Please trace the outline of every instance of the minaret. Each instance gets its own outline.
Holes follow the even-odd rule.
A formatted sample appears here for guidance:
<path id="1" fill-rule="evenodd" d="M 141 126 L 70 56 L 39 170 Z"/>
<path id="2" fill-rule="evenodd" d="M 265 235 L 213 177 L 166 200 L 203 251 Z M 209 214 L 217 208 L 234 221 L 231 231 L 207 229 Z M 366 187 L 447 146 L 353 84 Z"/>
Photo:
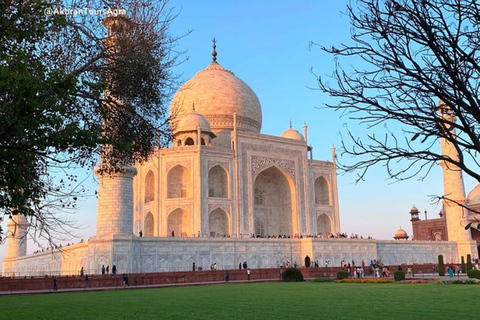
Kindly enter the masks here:
<path id="1" fill-rule="evenodd" d="M 116 235 L 129 236 L 133 236 L 133 178 L 138 171 L 130 163 L 123 164 L 121 168 L 117 168 L 111 173 L 100 169 L 108 165 L 108 149 L 112 146 L 101 146 L 105 150 L 102 154 L 100 161 L 100 167 L 95 168 L 95 173 L 99 180 L 97 214 L 97 225 L 96 236 L 111 238 Z M 109 38 L 105 41 L 107 48 L 112 48 L 115 46 L 108 46 L 108 41 L 116 41 L 116 33 L 125 32 L 128 26 L 128 18 L 121 16 L 108 16 L 103 22 L 108 31 Z M 106 125 L 104 130 L 108 130 L 108 125 Z M 109 96 L 108 91 L 104 95 Z M 114 82 L 114 79 L 109 80 Z"/>
<path id="2" fill-rule="evenodd" d="M 7 240 L 8 238 L 7 253 L 6 258 L 17 258 L 26 255 L 27 246 L 27 242 L 26 240 L 28 224 L 27 219 L 24 215 L 20 214 L 13 216 L 9 219 L 9 223 L 7 225 L 8 229 Z"/>
<path id="3" fill-rule="evenodd" d="M 6 256 L 2 264 L 2 271 L 4 275 L 15 272 L 15 259 L 26 255 L 27 247 L 27 233 L 28 225 L 27 218 L 23 215 L 19 214 L 11 217 L 7 225 L 8 229 L 7 238 L 7 251 Z"/>
<path id="4" fill-rule="evenodd" d="M 308 145 L 307 130 L 308 126 L 307 128 L 307 125 L 305 121 L 303 127 L 304 135 L 304 139 L 307 145 Z"/>
<path id="5" fill-rule="evenodd" d="M 475 248 L 474 244 L 471 240 L 470 230 L 465 230 L 466 220 L 466 210 L 462 207 L 466 200 L 462 173 L 461 169 L 452 163 L 445 161 L 439 161 L 443 171 L 444 195 L 443 205 L 445 209 L 446 223 L 447 228 L 448 240 L 457 242 L 458 252 L 458 258 L 457 263 L 462 257 L 475 252 L 471 247 Z M 459 161 L 459 155 L 454 145 L 445 138 L 440 138 L 442 156 L 452 159 L 455 163 Z M 441 118 L 449 122 L 455 122 L 455 116 L 444 102 L 440 102 L 438 111 Z M 447 128 L 449 134 L 455 139 L 455 132 L 454 128 Z"/>
<path id="6" fill-rule="evenodd" d="M 334 146 L 332 146 L 331 150 L 332 154 L 333 176 L 333 192 L 334 198 L 333 196 L 335 215 L 334 224 L 335 224 L 334 228 L 335 233 L 340 232 L 340 222 L 338 194 L 337 178 L 336 165 L 336 150 Z"/>
<path id="7" fill-rule="evenodd" d="M 420 220 L 419 215 L 419 211 L 415 206 L 414 204 L 409 212 L 411 216 L 411 220 L 409 221 L 418 221 Z"/>

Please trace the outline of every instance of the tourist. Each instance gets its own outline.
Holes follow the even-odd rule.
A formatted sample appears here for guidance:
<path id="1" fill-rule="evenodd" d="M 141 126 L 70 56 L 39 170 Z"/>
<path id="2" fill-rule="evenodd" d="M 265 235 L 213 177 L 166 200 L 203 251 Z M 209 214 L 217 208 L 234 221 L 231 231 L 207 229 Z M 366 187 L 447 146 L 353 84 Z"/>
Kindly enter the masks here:
<path id="1" fill-rule="evenodd" d="M 139 237 L 142 237 L 143 235 L 143 233 L 141 229 L 139 232 Z"/>
<path id="2" fill-rule="evenodd" d="M 115 265 L 113 265 L 112 270 L 112 274 L 115 275 L 117 273 L 117 269 Z"/>
<path id="3" fill-rule="evenodd" d="M 106 271 L 107 276 L 109 273 L 109 267 L 107 264 Z"/>
<path id="4" fill-rule="evenodd" d="M 196 267 L 195 262 L 193 262 L 192 267 L 192 271 L 196 271 Z"/>
<path id="5" fill-rule="evenodd" d="M 173 230 L 171 233 L 172 238 L 173 237 L 175 237 L 175 232 Z"/>
<path id="6" fill-rule="evenodd" d="M 82 277 L 84 274 L 84 269 L 85 268 L 81 267 L 80 274 Z"/>
<path id="7" fill-rule="evenodd" d="M 228 269 L 225 273 L 225 282 L 228 282 L 229 280 L 229 274 Z"/>
<path id="8" fill-rule="evenodd" d="M 247 279 L 249 282 L 250 278 L 251 272 L 249 268 L 247 268 Z"/>
<path id="9" fill-rule="evenodd" d="M 243 268 L 246 269 L 247 269 L 248 265 L 247 267 L 247 263 L 246 260 L 243 264 Z"/>
<path id="10" fill-rule="evenodd" d="M 53 291 L 57 291 L 57 278 L 55 275 L 53 278 Z"/>
<path id="11" fill-rule="evenodd" d="M 85 277 L 84 287 L 85 289 L 89 287 L 89 278 L 88 273 Z"/>
<path id="12" fill-rule="evenodd" d="M 125 274 L 124 272 L 123 277 L 123 287 L 129 286 L 129 278 L 128 274 Z"/>
<path id="13" fill-rule="evenodd" d="M 243 263 L 239 262 L 239 270 L 243 269 L 242 268 L 242 264 Z"/>
<path id="14" fill-rule="evenodd" d="M 102 265 L 101 270 L 102 275 L 106 274 L 105 273 L 105 267 L 106 266 Z"/>
<path id="15" fill-rule="evenodd" d="M 454 276 L 453 272 L 453 268 L 450 266 L 449 265 L 448 270 L 449 277 L 453 277 Z"/>

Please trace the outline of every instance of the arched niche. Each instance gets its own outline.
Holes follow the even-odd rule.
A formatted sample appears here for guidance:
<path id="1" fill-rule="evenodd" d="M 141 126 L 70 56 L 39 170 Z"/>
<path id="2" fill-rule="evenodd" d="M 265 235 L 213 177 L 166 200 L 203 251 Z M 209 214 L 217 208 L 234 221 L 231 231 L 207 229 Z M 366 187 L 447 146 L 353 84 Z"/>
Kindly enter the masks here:
<path id="1" fill-rule="evenodd" d="M 322 214 L 317 217 L 316 225 L 317 223 L 317 233 L 327 234 L 333 232 L 332 228 L 332 224 L 330 219 L 327 214 Z"/>
<path id="2" fill-rule="evenodd" d="M 329 186 L 328 182 L 323 176 L 319 177 L 315 180 L 314 188 L 315 190 L 315 204 L 326 205 L 331 205 Z"/>
<path id="3" fill-rule="evenodd" d="M 229 234 L 229 221 L 227 213 L 222 209 L 218 208 L 214 210 L 209 214 L 209 235 L 213 237 L 217 237 L 218 236 L 222 237 L 230 235 Z"/>
<path id="4" fill-rule="evenodd" d="M 180 208 L 179 208 L 169 213 L 167 221 L 167 232 L 170 237 L 174 231 L 174 237 L 192 237 L 194 233 L 193 228 L 193 221 L 190 213 Z"/>
<path id="5" fill-rule="evenodd" d="M 185 140 L 185 145 L 188 146 L 193 145 L 195 144 L 193 138 L 189 137 Z"/>
<path id="6" fill-rule="evenodd" d="M 295 202 L 296 196 L 293 181 L 291 177 L 273 165 L 259 173 L 255 179 L 254 186 L 254 213 L 253 217 L 254 221 L 254 234 L 262 237 L 283 235 L 292 236 L 298 232 L 298 226 Z"/>
<path id="7" fill-rule="evenodd" d="M 187 168 L 181 165 L 177 165 L 170 170 L 167 175 L 167 198 L 186 198 L 191 197 L 191 193 L 190 172 Z"/>
<path id="8" fill-rule="evenodd" d="M 218 198 L 229 198 L 228 189 L 228 178 L 226 170 L 220 165 L 216 165 L 209 170 L 208 177 L 208 196 Z"/>
<path id="9" fill-rule="evenodd" d="M 145 177 L 145 204 L 154 200 L 154 174 L 150 169 Z"/>
<path id="10" fill-rule="evenodd" d="M 154 235 L 154 218 L 152 213 L 150 212 L 145 216 L 144 227 L 144 236 L 147 237 L 153 237 Z"/>

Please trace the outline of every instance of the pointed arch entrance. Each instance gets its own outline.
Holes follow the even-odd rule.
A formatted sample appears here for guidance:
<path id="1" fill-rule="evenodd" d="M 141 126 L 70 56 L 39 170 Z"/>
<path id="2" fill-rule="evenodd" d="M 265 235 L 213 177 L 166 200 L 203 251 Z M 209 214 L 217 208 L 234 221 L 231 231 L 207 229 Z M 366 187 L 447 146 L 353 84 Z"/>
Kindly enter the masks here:
<path id="1" fill-rule="evenodd" d="M 167 225 L 167 229 L 168 235 L 173 235 L 176 237 L 192 237 L 194 232 L 193 229 L 193 223 L 192 218 L 190 213 L 180 208 L 178 208 L 170 213 L 168 216 Z"/>
<path id="2" fill-rule="evenodd" d="M 315 204 L 326 205 L 331 205 L 329 185 L 327 181 L 324 177 L 320 176 L 320 177 L 316 179 L 314 184 L 315 194 Z"/>
<path id="3" fill-rule="evenodd" d="M 253 216 L 254 226 L 254 232 L 256 236 L 264 237 L 281 235 L 292 236 L 298 233 L 298 224 L 296 210 L 296 195 L 293 181 L 291 177 L 273 165 L 259 173 L 255 179 L 254 184 L 254 212 Z"/>
<path id="4" fill-rule="evenodd" d="M 316 224 L 317 226 L 317 233 L 328 234 L 328 233 L 332 233 L 332 224 L 330 218 L 325 214 L 320 214 L 322 215 L 318 216 Z"/>
<path id="5" fill-rule="evenodd" d="M 154 218 L 152 213 L 150 212 L 146 215 L 144 223 L 144 236 L 147 237 L 153 237 L 154 235 Z"/>
<path id="6" fill-rule="evenodd" d="M 218 208 L 214 210 L 209 214 L 209 235 L 212 237 L 221 237 L 228 236 L 229 234 L 228 229 L 229 231 L 228 225 L 229 225 L 228 221 L 228 217 L 227 213 L 223 210 L 219 208 Z"/>

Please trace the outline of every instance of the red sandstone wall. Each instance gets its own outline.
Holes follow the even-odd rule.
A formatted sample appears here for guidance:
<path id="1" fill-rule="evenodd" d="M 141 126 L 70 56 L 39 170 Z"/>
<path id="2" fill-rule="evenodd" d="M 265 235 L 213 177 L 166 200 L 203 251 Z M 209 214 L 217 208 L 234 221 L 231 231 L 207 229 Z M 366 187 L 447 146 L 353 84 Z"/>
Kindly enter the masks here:
<path id="1" fill-rule="evenodd" d="M 219 281 L 224 281 L 225 270 L 212 271 L 176 272 L 137 274 L 129 274 L 129 282 L 130 286 L 135 286 L 135 282 L 138 286 L 184 283 L 197 283 Z M 37 277 L 13 278 L 0 278 L 0 291 L 46 290 L 53 288 L 53 277 Z M 89 288 L 106 287 L 122 287 L 123 274 L 118 275 L 97 275 L 89 276 Z M 337 272 L 342 269 L 341 267 L 317 268 L 306 268 L 302 267 L 301 270 L 305 278 L 330 277 L 335 277 Z M 57 278 L 58 289 L 73 288 L 83 288 L 85 277 L 77 276 L 62 276 Z M 277 268 L 269 269 L 251 269 L 251 279 L 269 279 L 274 280 L 279 279 L 280 275 L 281 269 Z M 415 265 L 414 270 L 415 274 L 428 273 L 436 272 L 435 265 L 429 264 L 427 265 Z M 246 270 L 229 270 L 230 280 L 247 280 Z M 399 266 L 389 266 L 391 273 L 397 270 Z M 366 275 L 370 275 L 371 271 L 369 267 L 366 267 Z M 406 273 L 408 267 L 407 265 L 402 265 L 403 269 Z"/>
<path id="2" fill-rule="evenodd" d="M 429 236 L 432 241 L 434 240 L 434 234 L 438 232 L 442 234 L 442 240 L 447 241 L 448 236 L 447 232 L 445 219 L 431 219 L 429 220 L 424 220 L 412 221 L 412 227 L 414 239 L 420 241 L 427 241 Z"/>

